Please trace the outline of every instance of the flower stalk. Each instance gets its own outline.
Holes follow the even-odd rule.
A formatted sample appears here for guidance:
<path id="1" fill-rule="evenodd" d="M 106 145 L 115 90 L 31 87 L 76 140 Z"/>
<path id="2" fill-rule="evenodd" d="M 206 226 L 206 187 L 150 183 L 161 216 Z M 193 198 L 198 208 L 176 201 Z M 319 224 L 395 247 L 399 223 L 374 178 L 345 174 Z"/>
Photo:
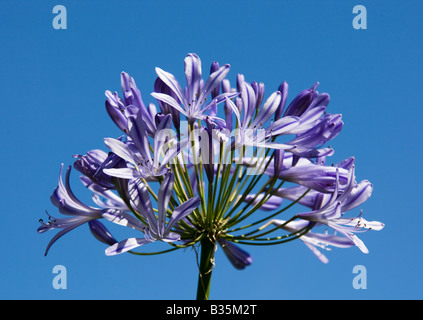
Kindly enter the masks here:
<path id="1" fill-rule="evenodd" d="M 206 236 L 200 241 L 201 250 L 199 268 L 199 273 L 196 300 L 209 300 L 211 283 L 212 273 L 214 266 L 214 257 L 216 244 L 212 241 Z"/>

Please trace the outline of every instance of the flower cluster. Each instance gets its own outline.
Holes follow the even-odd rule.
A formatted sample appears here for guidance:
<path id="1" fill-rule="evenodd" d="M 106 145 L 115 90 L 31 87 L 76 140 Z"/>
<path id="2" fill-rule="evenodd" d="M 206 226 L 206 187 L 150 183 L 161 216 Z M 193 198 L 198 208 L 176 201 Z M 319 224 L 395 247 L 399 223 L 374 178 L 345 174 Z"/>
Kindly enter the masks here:
<path id="1" fill-rule="evenodd" d="M 123 71 L 121 75 L 122 93 L 106 91 L 106 109 L 111 119 L 122 131 L 122 136 L 104 140 L 108 150 L 91 150 L 85 155 L 76 155 L 73 167 L 82 174 L 81 181 L 92 193 L 95 207 L 82 203 L 70 189 L 70 166 L 67 170 L 63 181 L 63 164 L 58 184 L 51 197 L 51 201 L 66 218 L 55 218 L 49 215 L 48 223 L 42 220 L 38 232 L 60 229 L 47 246 L 46 255 L 53 243 L 63 235 L 87 222 L 94 237 L 107 245 L 106 256 L 124 253 L 144 254 L 136 248 L 158 241 L 166 242 L 170 247 L 166 252 L 188 247 L 202 247 L 201 262 L 202 281 L 209 275 L 214 264 L 214 252 L 219 245 L 235 268 L 243 269 L 252 263 L 252 257 L 240 246 L 245 245 L 273 245 L 299 239 L 324 263 L 328 261 L 319 249 L 356 246 L 366 254 L 368 249 L 356 235 L 368 230 L 381 230 L 384 224 L 374 221 L 366 221 L 361 213 L 352 216 L 346 213 L 362 204 L 370 197 L 373 187 L 368 180 L 356 181 L 355 159 L 351 157 L 336 164 L 327 165 L 325 160 L 335 152 L 326 144 L 339 134 L 343 125 L 341 114 L 328 114 L 329 94 L 317 92 L 318 83 L 300 92 L 288 104 L 288 84 L 284 81 L 275 92 L 266 93 L 264 83 L 246 81 L 244 75 L 238 74 L 233 85 L 227 77 L 231 66 L 213 62 L 207 77 L 203 77 L 201 59 L 195 54 L 188 54 L 184 61 L 186 83 L 184 87 L 172 74 L 157 67 L 153 96 L 157 103 L 145 104 L 133 78 Z M 102 222 L 114 223 L 136 231 L 139 236 L 116 240 Z M 297 212 L 287 217 L 288 210 L 296 204 L 302 207 Z"/>

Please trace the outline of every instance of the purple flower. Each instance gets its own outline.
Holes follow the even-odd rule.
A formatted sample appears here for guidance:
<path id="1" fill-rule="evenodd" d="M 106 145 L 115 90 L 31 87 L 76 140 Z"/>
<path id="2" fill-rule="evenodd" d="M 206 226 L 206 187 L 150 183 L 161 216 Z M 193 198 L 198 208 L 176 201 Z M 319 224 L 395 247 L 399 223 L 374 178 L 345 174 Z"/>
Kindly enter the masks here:
<path id="1" fill-rule="evenodd" d="M 219 238 L 217 241 L 222 248 L 224 252 L 228 259 L 231 263 L 236 269 L 241 270 L 248 266 L 252 264 L 253 260 L 251 256 L 245 251 L 243 250 L 238 246 L 233 243 L 222 238 Z"/>
<path id="2" fill-rule="evenodd" d="M 253 117 L 257 109 L 257 96 L 252 86 L 246 82 L 242 82 L 241 87 L 241 96 L 237 100 L 237 105 L 227 98 L 226 103 L 231 108 L 237 119 L 238 128 L 235 134 L 235 140 L 233 145 L 237 148 L 244 146 L 262 147 L 280 149 L 291 149 L 296 146 L 268 141 L 271 139 L 283 135 L 295 133 L 295 129 L 300 123 L 299 118 L 290 116 L 284 117 L 272 123 L 265 128 L 265 124 L 276 112 L 283 98 L 281 92 L 277 91 L 272 93 L 259 110 L 255 117 Z"/>
<path id="3" fill-rule="evenodd" d="M 125 203 L 123 199 L 112 191 L 98 184 L 94 183 L 90 179 L 85 176 L 81 176 L 80 179 L 83 185 L 92 192 L 92 199 L 95 204 L 102 208 L 116 209 L 124 211 L 130 211 L 130 210 Z"/>
<path id="4" fill-rule="evenodd" d="M 302 91 L 290 104 L 282 117 L 281 116 L 285 107 L 288 93 L 288 85 L 285 81 L 280 85 L 279 90 L 273 93 L 260 109 L 260 105 L 264 94 L 264 85 L 260 86 L 256 83 L 249 84 L 245 82 L 242 75 L 238 75 L 237 87 L 241 94 L 234 103 L 228 99 L 226 104 L 236 116 L 239 127 L 234 144 L 238 148 L 242 146 L 249 146 L 271 148 L 283 150 L 288 150 L 298 156 L 312 158 L 325 156 L 333 154 L 333 148 L 321 148 L 324 144 L 335 137 L 341 129 L 343 124 L 340 115 L 332 115 L 328 114 L 322 117 L 329 102 L 329 95 L 325 93 L 319 94 L 315 89 L 317 84 L 311 89 Z M 270 141 L 282 135 L 297 135 L 289 141 L 284 143 Z M 230 91 L 229 82 L 225 82 L 224 91 Z M 274 116 L 274 120 L 268 125 L 264 124 Z M 231 115 L 226 115 L 227 122 L 231 121 Z M 227 123 L 225 128 L 233 128 Z"/>
<path id="5" fill-rule="evenodd" d="M 175 128 L 179 135 L 180 129 L 180 117 L 181 113 L 179 111 L 168 104 L 160 100 L 157 100 L 161 110 L 164 115 L 166 115 L 170 114 L 172 117 L 172 121 Z M 157 77 L 155 82 L 154 85 L 154 92 L 168 95 L 172 97 L 179 103 L 181 103 L 180 102 L 177 97 L 169 87 L 158 77 Z"/>
<path id="6" fill-rule="evenodd" d="M 319 110 L 323 107 L 323 110 L 329 103 L 330 97 L 327 93 L 320 94 L 315 90 L 319 84 L 318 81 L 311 89 L 307 89 L 302 91 L 294 98 L 285 111 L 284 116 L 297 116 L 303 118 L 303 117 L 307 118 L 309 116 L 305 116 L 313 109 L 320 109 Z M 316 110 L 312 113 L 316 113 Z M 286 86 L 286 90 L 288 89 Z"/>
<path id="7" fill-rule="evenodd" d="M 142 245 L 159 240 L 166 242 L 172 242 L 180 240 L 180 235 L 171 230 L 179 221 L 193 212 L 199 205 L 201 200 L 197 197 L 191 198 L 174 209 L 168 220 L 167 215 L 168 205 L 173 192 L 174 178 L 173 173 L 169 172 L 160 186 L 158 197 L 158 212 L 156 217 L 152 205 L 146 186 L 138 180 L 132 180 L 130 188 L 131 207 L 146 221 L 139 230 L 143 232 L 144 238 L 129 238 L 113 245 L 106 249 L 106 255 L 114 255 L 126 252 Z M 122 224 L 120 220 L 115 221 L 111 217 L 110 221 Z"/>
<path id="8" fill-rule="evenodd" d="M 153 178 L 164 175 L 168 172 L 167 164 L 174 158 L 187 143 L 186 141 L 169 146 L 170 141 L 172 140 L 170 127 L 171 125 L 171 116 L 166 114 L 160 122 L 155 133 L 154 140 L 153 156 L 152 156 L 146 129 L 142 120 L 137 116 L 132 116 L 128 117 L 128 135 L 130 139 L 126 142 L 111 138 L 106 138 L 105 142 L 111 151 L 132 165 L 131 167 L 121 168 L 104 169 L 103 172 L 108 175 L 124 179 Z M 164 157 L 160 159 L 161 154 L 164 153 Z"/>
<path id="9" fill-rule="evenodd" d="M 350 240 L 364 253 L 368 253 L 368 250 L 362 241 L 355 234 L 371 230 L 380 230 L 384 227 L 383 223 L 376 221 L 368 221 L 364 219 L 360 215 L 354 218 L 344 218 L 343 214 L 361 204 L 369 198 L 372 189 L 367 182 L 357 185 L 355 181 L 354 168 L 353 164 L 349 173 L 348 185 L 342 193 L 337 186 L 331 196 L 328 202 L 323 204 L 322 199 L 318 197 L 314 198 L 319 202 L 320 209 L 318 205 L 314 205 L 315 210 L 298 214 L 299 218 L 316 223 L 318 225 L 325 225 L 330 227 L 342 234 Z M 339 175 L 337 179 L 339 182 Z"/>
<path id="10" fill-rule="evenodd" d="M 296 165 L 287 169 L 283 169 L 277 174 L 277 178 L 287 181 L 296 183 L 311 189 L 326 193 L 330 193 L 334 192 L 336 188 L 344 189 L 348 182 L 348 173 L 347 169 L 330 166 L 325 166 L 312 163 L 302 165 Z"/>
<path id="11" fill-rule="evenodd" d="M 303 197 L 297 202 L 313 210 L 318 210 L 327 204 L 332 199 L 332 194 L 328 193 L 324 193 L 314 190 L 307 191 L 309 188 L 302 186 L 295 186 L 297 187 L 281 188 L 275 192 L 275 196 L 295 201 L 301 197 Z M 344 201 L 341 210 L 344 212 L 351 210 L 367 201 L 371 194 L 374 186 L 367 180 L 364 180 L 356 184 L 352 188 L 348 197 L 344 197 Z"/>
<path id="12" fill-rule="evenodd" d="M 74 168 L 83 174 L 90 179 L 95 183 L 109 189 L 114 188 L 113 178 L 103 173 L 103 169 L 108 168 L 122 167 L 124 164 L 121 158 L 112 153 L 108 154 L 101 150 L 96 149 L 90 151 L 85 155 L 74 155 L 74 158 L 78 158 L 77 159 L 74 164 Z"/>
<path id="13" fill-rule="evenodd" d="M 299 158 L 295 155 L 289 152 L 283 151 L 283 157 L 270 160 L 270 157 L 262 158 L 249 158 L 247 157 L 243 158 L 243 164 L 250 167 L 261 168 L 267 163 L 269 164 L 263 173 L 268 175 L 277 177 L 279 179 L 298 184 L 305 187 L 325 193 L 333 193 L 333 192 L 337 186 L 341 190 L 345 189 L 348 183 L 348 168 L 343 162 L 334 166 L 329 166 L 316 163 L 307 158 Z M 276 168 L 280 171 L 275 171 Z"/>
<path id="14" fill-rule="evenodd" d="M 50 248 L 60 237 L 83 224 L 94 220 L 103 218 L 103 215 L 113 213 L 114 215 L 125 214 L 119 210 L 108 208 L 96 208 L 85 205 L 75 196 L 70 187 L 69 180 L 71 169 L 70 165 L 66 173 L 65 184 L 62 179 L 63 166 L 62 164 L 60 171 L 58 186 L 55 189 L 51 197 L 51 201 L 59 210 L 62 214 L 72 216 L 68 218 L 55 218 L 47 213 L 49 217 L 49 221 L 46 223 L 42 220 L 40 220 L 41 225 L 37 230 L 40 234 L 52 229 L 61 229 L 51 240 L 47 246 L 45 253 L 46 256 Z"/>
<path id="15" fill-rule="evenodd" d="M 156 130 L 155 117 L 157 113 L 156 107 L 152 104 L 149 104 L 148 109 L 145 105 L 142 99 L 141 94 L 136 85 L 135 80 L 126 73 L 122 71 L 121 76 L 121 85 L 124 99 L 120 99 L 116 91 L 113 95 L 108 89 L 106 92 L 106 110 L 111 118 L 120 129 L 126 133 L 127 125 L 129 116 L 137 116 L 144 121 L 147 132 L 150 136 L 153 136 Z"/>
<path id="16" fill-rule="evenodd" d="M 307 124 L 306 127 L 313 126 L 308 130 L 300 134 L 294 139 L 287 143 L 293 145 L 296 147 L 289 150 L 299 156 L 313 158 L 325 156 L 333 154 L 333 150 L 330 148 L 325 148 L 318 150 L 320 148 L 326 143 L 336 137 L 342 129 L 343 123 L 341 120 L 342 116 L 338 115 L 326 114 L 325 116 Z"/>
<path id="17" fill-rule="evenodd" d="M 229 65 L 225 65 L 220 67 L 214 72 L 209 77 L 205 83 L 202 78 L 201 59 L 195 54 L 188 54 L 185 60 L 185 69 L 186 87 L 183 91 L 179 83 L 173 75 L 156 67 L 156 72 L 159 78 L 172 90 L 173 94 L 171 95 L 159 92 L 153 92 L 152 96 L 158 100 L 174 108 L 178 111 L 186 116 L 190 124 L 193 124 L 196 119 L 204 119 L 209 111 L 216 107 L 220 103 L 224 101 L 227 97 L 232 98 L 238 94 L 224 93 L 215 97 L 208 103 L 206 103 L 208 96 L 217 88 L 228 73 L 230 69 Z M 217 118 L 213 117 L 211 118 L 217 121 Z"/>
<path id="18" fill-rule="evenodd" d="M 329 261 L 326 256 L 321 253 L 318 248 L 326 250 L 330 250 L 327 246 L 332 246 L 342 248 L 346 248 L 354 246 L 354 242 L 347 238 L 329 234 L 328 232 L 322 233 L 317 233 L 309 231 L 304 235 L 300 236 L 300 240 L 313 252 L 320 261 L 324 263 L 328 263 Z M 309 226 L 311 222 L 303 220 L 297 221 L 292 221 L 287 223 L 287 221 L 275 219 L 270 222 L 277 226 L 281 226 L 281 228 L 291 233 L 301 233 L 301 230 Z"/>

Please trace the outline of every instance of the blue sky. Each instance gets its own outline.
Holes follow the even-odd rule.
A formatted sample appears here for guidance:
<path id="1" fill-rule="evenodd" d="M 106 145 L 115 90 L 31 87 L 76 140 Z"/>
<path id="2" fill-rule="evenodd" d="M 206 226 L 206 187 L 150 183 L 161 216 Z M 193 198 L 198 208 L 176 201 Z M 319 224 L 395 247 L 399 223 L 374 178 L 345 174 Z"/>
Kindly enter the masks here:
<path id="1" fill-rule="evenodd" d="M 134 77 L 146 102 L 151 102 L 156 65 L 183 78 L 183 59 L 187 53 L 194 52 L 201 56 L 205 71 L 213 60 L 231 64 L 230 80 L 234 81 L 237 73 L 243 73 L 248 81 L 263 81 L 268 91 L 275 90 L 284 79 L 290 84 L 290 100 L 295 94 L 319 81 L 319 91 L 331 94 L 330 113 L 342 113 L 345 124 L 341 134 L 330 144 L 335 148 L 334 163 L 352 155 L 356 157 L 358 180 L 369 179 L 374 185 L 374 194 L 362 207 L 366 219 L 384 221 L 385 230 L 365 233 L 361 237 L 371 252 L 366 256 L 356 248 L 336 249 L 326 254 L 331 263 L 324 265 L 299 241 L 280 246 L 246 248 L 254 258 L 253 265 L 242 271 L 235 271 L 219 249 L 213 274 L 211 299 L 423 299 L 423 249 L 420 235 L 423 218 L 421 199 L 422 171 L 419 162 L 423 155 L 421 125 L 423 118 L 421 95 L 423 64 L 423 3 L 419 1 L 337 1 L 333 0 L 261 1 L 240 0 L 224 1 L 20 1 L 2 0 L 0 14 L 0 88 L 2 95 L 0 125 L 2 144 L 1 224 L 0 299 L 194 299 L 196 294 L 197 270 L 194 252 L 189 249 L 152 257 L 125 255 L 110 257 L 104 255 L 105 246 L 95 240 L 84 226 L 68 234 L 55 244 L 47 257 L 42 256 L 52 233 L 37 235 L 38 220 L 45 217 L 45 211 L 59 215 L 48 199 L 56 185 L 61 163 L 72 164 L 72 155 L 96 148 L 105 149 L 103 137 L 117 137 L 120 133 L 104 110 L 104 90 L 120 90 L 120 71 L 126 71 Z M 365 5 L 367 9 L 367 30 L 355 30 L 352 25 L 354 5 Z M 52 25 L 54 5 L 65 5 L 67 12 L 67 30 L 55 30 Z M 52 285 L 54 265 L 64 265 L 67 271 L 67 290 L 55 290 Z M 367 290 L 355 290 L 352 285 L 355 265 L 364 265 L 367 271 Z M 82 199 L 89 200 L 89 194 L 79 186 L 75 172 L 73 183 L 75 193 Z"/>

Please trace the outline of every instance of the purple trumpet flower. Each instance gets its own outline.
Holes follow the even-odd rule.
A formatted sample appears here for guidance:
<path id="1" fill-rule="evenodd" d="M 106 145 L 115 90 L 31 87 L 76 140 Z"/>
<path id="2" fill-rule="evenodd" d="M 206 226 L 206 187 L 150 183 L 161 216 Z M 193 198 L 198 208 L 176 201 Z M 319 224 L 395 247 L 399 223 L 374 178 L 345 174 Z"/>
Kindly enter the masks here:
<path id="1" fill-rule="evenodd" d="M 341 191 L 347 187 L 349 176 L 349 170 L 355 158 L 349 158 L 334 166 L 324 166 L 324 163 L 320 164 L 316 164 L 305 158 L 300 158 L 294 167 L 293 164 L 293 155 L 284 151 L 282 159 L 277 167 L 276 162 L 276 156 L 273 161 L 275 165 L 269 167 L 264 173 L 270 175 L 275 175 L 280 179 L 299 184 L 298 186 L 286 188 L 281 188 L 273 191 L 271 196 L 262 205 L 260 209 L 267 211 L 278 209 L 282 203 L 283 198 L 297 202 L 314 210 L 321 205 L 328 202 L 337 185 Z M 356 185 L 353 191 L 354 194 L 361 194 L 352 203 L 353 197 L 349 198 L 350 203 L 344 203 L 345 211 L 350 210 L 352 204 L 358 205 L 362 203 L 367 200 L 366 195 L 370 196 L 372 185 L 366 180 Z M 261 201 L 265 195 L 264 193 L 259 195 L 251 194 L 245 197 L 244 201 L 254 206 Z M 262 166 L 259 162 L 256 166 Z M 356 204 L 359 199 L 361 203 Z"/>
<path id="2" fill-rule="evenodd" d="M 92 201 L 100 207 L 103 208 L 117 209 L 123 211 L 130 211 L 130 210 L 125 203 L 123 199 L 109 189 L 101 186 L 101 185 L 92 182 L 89 178 L 85 176 L 81 176 L 80 179 L 83 185 L 92 192 Z"/>
<path id="3" fill-rule="evenodd" d="M 58 186 L 55 189 L 51 197 L 51 201 L 59 210 L 62 214 L 72 216 L 69 218 L 55 218 L 47 213 L 49 217 L 49 221 L 46 223 L 41 219 L 40 221 L 41 225 L 37 230 L 40 234 L 52 229 L 62 229 L 51 240 L 47 246 L 45 253 L 46 256 L 50 248 L 57 240 L 70 231 L 88 222 L 103 218 L 103 215 L 113 213 L 114 215 L 121 214 L 120 210 L 108 208 L 96 208 L 85 205 L 75 196 L 70 187 L 69 179 L 71 170 L 70 165 L 66 171 L 65 184 L 62 180 L 63 165 L 62 164 L 60 171 Z"/>
<path id="4" fill-rule="evenodd" d="M 101 150 L 96 149 L 90 151 L 85 155 L 73 155 L 77 159 L 74 164 L 74 168 L 83 174 L 90 179 L 95 183 L 105 188 L 111 189 L 115 187 L 114 185 L 113 178 L 103 173 L 103 169 L 110 168 L 120 167 L 125 166 L 121 158 L 112 153 L 107 154 L 107 153 Z"/>
<path id="5" fill-rule="evenodd" d="M 280 171 L 277 175 L 278 178 L 286 181 L 293 182 L 320 192 L 327 193 L 333 193 L 338 188 L 344 190 L 348 183 L 348 171 L 343 168 L 329 166 L 325 166 L 311 163 L 307 165 L 297 165 L 287 169 Z"/>
<path id="6" fill-rule="evenodd" d="M 317 247 L 326 250 L 330 250 L 327 246 L 332 246 L 342 248 L 348 248 L 354 246 L 354 242 L 347 238 L 330 234 L 326 232 L 322 234 L 309 231 L 304 235 L 300 236 L 300 240 L 311 250 L 320 261 L 324 263 L 328 263 L 329 261 L 326 256 L 319 251 Z M 276 226 L 281 226 L 281 228 L 291 233 L 299 233 L 305 228 L 311 224 L 311 222 L 303 220 L 297 221 L 292 221 L 287 224 L 287 221 L 275 219 L 270 221 L 272 223 Z"/>
<path id="7" fill-rule="evenodd" d="M 171 125 L 171 115 L 166 115 L 161 119 L 154 137 L 154 147 L 153 152 L 154 160 L 151 154 L 147 131 L 142 120 L 137 116 L 132 116 L 128 117 L 128 135 L 130 140 L 125 143 L 113 138 L 106 138 L 105 142 L 111 151 L 132 165 L 132 167 L 121 168 L 103 169 L 104 173 L 111 176 L 124 179 L 153 178 L 164 175 L 168 172 L 167 164 L 173 159 L 188 142 L 186 141 L 172 145 L 167 151 L 166 149 L 169 145 L 170 140 L 172 140 L 170 127 Z M 160 155 L 165 152 L 164 158 L 160 161 Z"/>
<path id="8" fill-rule="evenodd" d="M 235 103 L 228 100 L 225 104 L 231 108 L 237 119 L 239 129 L 234 144 L 236 148 L 242 146 L 252 146 L 288 150 L 298 156 L 313 158 L 325 156 L 333 154 L 333 149 L 329 148 L 318 149 L 324 144 L 335 137 L 342 128 L 341 115 L 327 115 L 322 118 L 329 100 L 329 94 L 319 94 L 314 90 L 317 85 L 309 90 L 305 90 L 297 96 L 288 108 L 287 112 L 281 117 L 287 99 L 288 85 L 284 81 L 277 91 L 272 94 L 260 110 L 258 102 L 262 100 L 265 88 L 256 84 L 250 85 L 244 81 L 242 77 L 238 77 L 237 85 L 242 95 L 237 98 Z M 281 143 L 270 141 L 280 135 L 298 135 L 289 142 Z M 264 124 L 274 115 L 275 120 L 265 128 Z M 230 90 L 226 82 L 226 91 Z M 257 109 L 257 115 L 252 118 Z M 231 118 L 227 116 L 227 120 Z"/>
<path id="9" fill-rule="evenodd" d="M 187 55 L 185 59 L 185 67 L 186 87 L 183 91 L 179 83 L 173 75 L 156 67 L 156 72 L 158 76 L 172 91 L 173 95 L 158 92 L 153 92 L 151 95 L 158 100 L 174 108 L 178 111 L 186 116 L 190 124 L 194 123 L 196 119 L 204 119 L 209 111 L 216 108 L 219 103 L 224 102 L 226 98 L 232 98 L 238 95 L 237 93 L 224 93 L 219 95 L 212 99 L 210 103 L 205 103 L 208 97 L 228 74 L 230 67 L 228 64 L 220 67 L 210 75 L 205 84 L 202 78 L 201 61 L 197 55 L 192 53 Z M 220 123 L 224 120 L 211 116 L 212 120 Z"/>
<path id="10" fill-rule="evenodd" d="M 261 147 L 280 149 L 292 149 L 296 147 L 288 144 L 284 144 L 273 142 L 269 142 L 270 138 L 274 138 L 283 135 L 291 134 L 295 133 L 295 129 L 300 123 L 299 118 L 290 116 L 284 117 L 272 123 L 266 128 L 263 127 L 268 120 L 272 117 L 277 110 L 283 98 L 281 92 L 277 91 L 271 94 L 270 96 L 259 110 L 253 120 L 253 116 L 257 108 L 257 96 L 252 86 L 246 82 L 242 82 L 241 87 L 241 97 L 237 99 L 239 107 L 230 100 L 226 99 L 227 104 L 232 110 L 236 117 L 238 124 L 238 128 L 233 145 L 237 148 L 244 146 Z"/>
<path id="11" fill-rule="evenodd" d="M 180 112 L 168 104 L 160 100 L 157 100 L 161 110 L 163 114 L 168 115 L 169 113 L 172 117 L 172 121 L 175 128 L 179 135 L 180 131 Z M 172 91 L 158 76 L 154 84 L 154 92 L 159 93 L 165 94 L 171 96 L 179 103 L 178 97 Z"/>
<path id="12" fill-rule="evenodd" d="M 222 248 L 224 252 L 228 259 L 231 263 L 236 269 L 241 270 L 248 266 L 252 264 L 253 260 L 251 256 L 245 251 L 233 243 L 222 238 L 219 238 L 217 241 Z"/>
<path id="13" fill-rule="evenodd" d="M 126 73 L 122 71 L 121 76 L 121 83 L 122 91 L 124 95 L 124 99 L 120 99 L 116 91 L 113 95 L 108 89 L 106 92 L 107 101 L 106 99 L 106 110 L 111 118 L 120 129 L 126 133 L 128 117 L 132 115 L 136 115 L 144 121 L 148 135 L 153 136 L 156 130 L 155 117 L 157 113 L 155 105 L 151 103 L 146 107 L 142 99 L 141 94 L 136 85 L 135 80 Z"/>
<path id="14" fill-rule="evenodd" d="M 365 182 L 360 185 L 355 184 L 354 165 L 352 165 L 349 174 L 348 185 L 342 193 L 338 188 L 339 180 L 339 176 L 337 177 L 338 182 L 328 202 L 323 205 L 321 196 L 314 199 L 319 202 L 319 205 L 315 204 L 313 208 L 321 207 L 312 211 L 298 214 L 299 218 L 316 223 L 316 225 L 325 225 L 330 227 L 342 234 L 350 240 L 364 253 L 368 253 L 368 250 L 364 244 L 355 234 L 371 230 L 380 230 L 384 228 L 384 224 L 377 221 L 368 221 L 362 218 L 361 214 L 354 218 L 343 218 L 343 213 L 352 209 L 364 202 L 370 197 L 372 188 L 369 189 L 369 184 Z"/>
<path id="15" fill-rule="evenodd" d="M 327 204 L 331 199 L 332 195 L 328 193 L 323 193 L 313 190 L 306 191 L 309 189 L 303 186 L 295 186 L 297 187 L 281 188 L 275 192 L 275 196 L 293 201 L 295 201 L 301 197 L 298 203 L 311 209 L 312 210 L 318 210 Z M 352 187 L 349 196 L 345 198 L 341 209 L 342 213 L 351 210 L 367 201 L 370 197 L 374 186 L 367 180 L 363 180 Z"/>
<path id="16" fill-rule="evenodd" d="M 191 198 L 174 209 L 169 219 L 167 217 L 168 205 L 172 195 L 174 182 L 174 177 L 173 173 L 169 172 L 160 186 L 158 197 L 158 212 L 156 217 L 152 205 L 146 186 L 140 180 L 135 180 L 131 182 L 130 191 L 130 199 L 132 208 L 147 222 L 136 228 L 144 233 L 144 238 L 129 238 L 113 245 L 106 249 L 106 256 L 114 255 L 126 252 L 142 245 L 159 240 L 166 242 L 174 242 L 180 240 L 180 235 L 171 229 L 181 220 L 192 213 L 199 205 L 201 201 L 198 197 Z M 115 220 L 111 216 L 109 220 L 116 223 L 123 224 L 120 219 Z"/>
<path id="17" fill-rule="evenodd" d="M 265 173 L 269 175 L 275 175 L 282 179 L 299 184 L 298 186 L 274 190 L 271 195 L 261 207 L 262 210 L 275 210 L 279 208 L 283 199 L 297 202 L 314 210 L 319 209 L 329 201 L 336 186 L 341 191 L 347 187 L 349 179 L 349 171 L 354 161 L 354 157 L 348 158 L 333 166 L 324 166 L 324 161 L 316 164 L 305 158 L 300 158 L 293 167 L 294 156 L 285 151 L 277 162 L 278 156 L 275 155 L 274 166 L 269 166 Z M 343 207 L 346 211 L 365 202 L 370 196 L 372 189 L 371 183 L 365 180 L 355 185 L 351 192 L 355 196 L 350 197 Z M 264 193 L 259 195 L 249 194 L 244 201 L 255 205 L 261 201 L 265 195 Z M 328 170 L 325 174 L 318 174 L 319 170 L 323 171 Z M 291 168 L 297 168 L 294 172 Z M 257 167 L 262 164 L 256 164 Z"/>
<path id="18" fill-rule="evenodd" d="M 329 94 L 325 93 L 320 94 L 315 90 L 319 84 L 318 81 L 311 89 L 307 89 L 302 91 L 294 98 L 285 111 L 284 116 L 295 116 L 302 117 L 308 113 L 311 109 L 321 107 L 321 106 L 326 107 L 328 104 L 330 99 Z"/>
<path id="19" fill-rule="evenodd" d="M 297 146 L 290 151 L 299 156 L 313 158 L 327 156 L 333 154 L 333 150 L 330 148 L 325 148 L 318 150 L 322 145 L 333 139 L 338 135 L 342 128 L 343 124 L 341 115 L 326 114 L 325 116 L 315 121 L 311 121 L 306 124 L 306 128 L 312 125 L 310 129 L 300 134 L 288 143 Z M 302 120 L 304 124 L 306 120 Z"/>
<path id="20" fill-rule="evenodd" d="M 336 187 L 340 190 L 344 190 L 348 184 L 348 168 L 349 162 L 345 161 L 334 166 L 329 166 L 315 163 L 307 158 L 296 158 L 296 155 L 289 152 L 284 151 L 282 159 L 276 159 L 279 164 L 275 164 L 275 159 L 271 160 L 268 158 L 243 158 L 243 164 L 247 166 L 259 168 L 264 166 L 264 164 L 270 162 L 264 173 L 271 176 L 275 176 L 279 179 L 298 184 L 305 187 L 324 193 L 333 193 Z M 279 168 L 279 172 L 274 170 Z"/>

